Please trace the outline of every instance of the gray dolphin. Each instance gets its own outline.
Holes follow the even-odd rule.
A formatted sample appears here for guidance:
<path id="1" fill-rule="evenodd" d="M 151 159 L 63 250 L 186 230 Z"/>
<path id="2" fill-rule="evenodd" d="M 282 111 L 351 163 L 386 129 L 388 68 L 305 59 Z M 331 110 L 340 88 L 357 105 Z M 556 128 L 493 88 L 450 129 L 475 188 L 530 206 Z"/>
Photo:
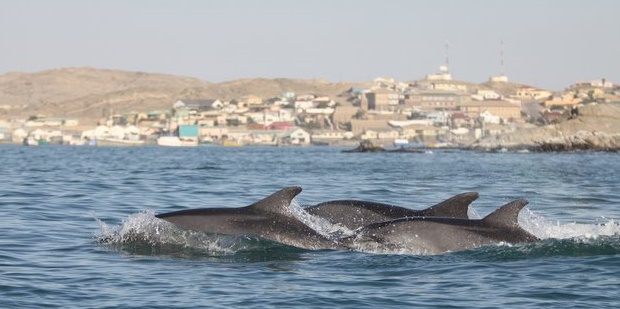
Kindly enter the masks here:
<path id="1" fill-rule="evenodd" d="M 267 197 L 251 205 L 238 208 L 208 208 L 184 210 L 156 215 L 156 217 L 172 223 L 182 229 L 201 231 L 208 233 L 230 235 L 253 235 L 295 247 L 314 250 L 327 249 L 344 249 L 336 242 L 321 235 L 294 217 L 289 206 L 293 198 L 303 190 L 299 187 L 288 187 L 274 193 Z"/>
<path id="2" fill-rule="evenodd" d="M 458 251 L 480 247 L 486 245 L 502 243 L 520 243 L 537 241 L 540 239 L 520 227 L 518 223 L 518 213 L 529 203 L 523 199 L 518 199 L 501 207 L 482 219 L 477 220 L 469 219 L 426 217 L 411 217 L 376 223 L 364 227 L 355 235 L 350 237 L 347 242 L 362 244 L 369 241 L 371 245 L 379 243 L 393 249 L 413 250 L 425 254 L 437 254 Z"/>
<path id="3" fill-rule="evenodd" d="M 334 224 L 340 224 L 349 229 L 354 230 L 372 223 L 382 222 L 405 217 L 442 217 L 467 219 L 468 208 L 471 203 L 479 197 L 478 192 L 466 192 L 454 196 L 442 202 L 423 210 L 415 210 L 403 207 L 388 204 L 356 200 L 337 200 L 325 202 L 304 208 L 311 215 L 323 218 Z"/>
<path id="4" fill-rule="evenodd" d="M 519 227 L 517 220 L 520 211 L 528 202 L 524 200 L 517 200 L 507 204 L 480 220 L 438 217 L 408 217 L 370 224 L 357 230 L 355 235 L 338 239 L 330 239 L 318 233 L 295 217 L 290 208 L 291 200 L 302 191 L 301 187 L 287 187 L 251 205 L 238 208 L 209 208 L 184 210 L 156 215 L 156 217 L 170 222 L 183 229 L 202 231 L 208 233 L 231 235 L 253 235 L 295 247 L 312 250 L 331 249 L 357 249 L 368 243 L 374 247 L 378 244 L 394 249 L 414 250 L 421 253 L 432 254 L 463 250 L 501 242 L 513 243 L 537 241 L 538 238 Z"/>

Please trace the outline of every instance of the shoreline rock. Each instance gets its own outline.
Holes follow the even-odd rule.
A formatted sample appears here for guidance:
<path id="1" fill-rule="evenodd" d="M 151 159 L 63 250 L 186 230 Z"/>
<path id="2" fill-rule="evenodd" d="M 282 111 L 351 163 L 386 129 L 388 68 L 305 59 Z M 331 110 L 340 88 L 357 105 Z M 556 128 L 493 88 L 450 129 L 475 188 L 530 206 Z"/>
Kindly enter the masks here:
<path id="1" fill-rule="evenodd" d="M 552 151 L 571 151 L 580 150 L 603 151 L 620 151 L 620 134 L 608 134 L 604 132 L 590 131 L 581 130 L 575 134 L 566 136 L 549 138 L 541 141 L 536 141 L 533 150 L 545 152 Z"/>
<path id="2" fill-rule="evenodd" d="M 579 108 L 579 116 L 566 119 L 562 122 L 541 127 L 523 129 L 507 134 L 485 138 L 478 141 L 471 145 L 470 149 L 487 150 L 507 149 L 514 150 L 526 150 L 542 152 L 581 151 L 600 151 L 615 152 L 620 151 L 620 104 L 591 104 Z"/>

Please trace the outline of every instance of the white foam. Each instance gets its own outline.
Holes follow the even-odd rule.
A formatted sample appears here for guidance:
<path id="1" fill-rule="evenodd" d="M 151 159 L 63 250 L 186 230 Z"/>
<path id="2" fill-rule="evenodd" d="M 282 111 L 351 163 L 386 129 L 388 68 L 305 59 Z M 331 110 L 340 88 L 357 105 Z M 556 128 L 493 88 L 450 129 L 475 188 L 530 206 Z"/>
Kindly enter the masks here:
<path id="1" fill-rule="evenodd" d="M 154 212 L 146 210 L 129 216 L 116 226 L 111 226 L 101 220 L 95 218 L 99 224 L 99 229 L 95 234 L 96 239 L 101 243 L 115 245 L 122 245 L 132 243 L 138 243 L 156 246 L 177 246 L 202 250 L 217 254 L 229 254 L 245 250 L 256 249 L 263 245 L 254 241 L 249 243 L 250 238 L 245 236 L 231 236 L 215 235 L 179 229 L 170 223 L 155 217 Z M 606 236 L 620 235 L 620 225 L 616 220 L 601 218 L 601 223 L 585 223 L 552 221 L 525 208 L 519 216 L 519 222 L 521 227 L 541 239 L 569 239 L 582 240 L 596 239 Z M 355 232 L 339 224 L 333 224 L 325 219 L 311 215 L 302 208 L 294 199 L 290 209 L 295 217 L 325 237 L 336 240 L 340 238 L 355 235 Z M 427 255 L 430 253 L 422 251 L 418 248 L 399 248 L 386 246 L 375 242 L 359 239 L 353 243 L 353 250 L 370 253 L 385 254 Z M 470 208 L 470 218 L 480 217 L 476 211 Z M 497 245 L 510 246 L 510 244 L 502 243 Z"/>
<path id="2" fill-rule="evenodd" d="M 347 228 L 340 224 L 334 224 L 326 219 L 316 216 L 310 214 L 294 200 L 290 203 L 290 208 L 294 216 L 303 223 L 313 229 L 318 233 L 328 238 L 333 239 L 350 236 L 355 232 Z"/>
<path id="3" fill-rule="evenodd" d="M 542 239 L 560 239 L 583 238 L 596 238 L 602 236 L 607 236 L 620 235 L 620 224 L 616 221 L 612 219 L 600 218 L 601 223 L 585 223 L 569 222 L 551 221 L 540 215 L 538 215 L 527 208 L 521 212 L 519 219 L 520 226 L 529 232 Z"/>
<path id="4" fill-rule="evenodd" d="M 242 244 L 238 241 L 244 236 L 233 236 L 229 237 L 220 235 L 211 235 L 199 232 L 179 229 L 172 224 L 163 220 L 156 218 L 153 211 L 144 211 L 131 215 L 125 219 L 117 226 L 110 226 L 101 220 L 96 218 L 100 226 L 99 231 L 94 234 L 98 241 L 105 244 L 120 245 L 131 243 L 137 243 L 146 244 L 154 246 L 178 246 L 188 248 L 198 249 L 216 253 L 232 253 L 244 249 Z"/>

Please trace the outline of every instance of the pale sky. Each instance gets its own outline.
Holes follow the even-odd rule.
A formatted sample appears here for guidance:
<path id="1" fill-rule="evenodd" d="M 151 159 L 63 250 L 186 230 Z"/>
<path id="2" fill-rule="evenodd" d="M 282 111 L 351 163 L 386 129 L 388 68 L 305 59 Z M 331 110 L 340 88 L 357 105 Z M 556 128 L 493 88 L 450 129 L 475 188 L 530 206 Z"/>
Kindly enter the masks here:
<path id="1" fill-rule="evenodd" d="M 575 1 L 571 0 L 441 0 L 437 1 L 393 0 L 378 1 L 356 0 L 168 0 L 0 0 L 0 74 L 14 71 L 30 72 L 69 67 L 90 67 L 189 76 L 212 82 L 254 77 L 318 79 L 361 82 L 380 77 L 392 77 L 400 81 L 418 80 L 430 73 L 436 73 L 449 55 L 450 71 L 455 79 L 478 83 L 500 73 L 500 49 L 503 41 L 503 70 L 509 80 L 553 90 L 560 90 L 575 82 L 605 78 L 620 84 L 620 1 L 612 0 Z"/>

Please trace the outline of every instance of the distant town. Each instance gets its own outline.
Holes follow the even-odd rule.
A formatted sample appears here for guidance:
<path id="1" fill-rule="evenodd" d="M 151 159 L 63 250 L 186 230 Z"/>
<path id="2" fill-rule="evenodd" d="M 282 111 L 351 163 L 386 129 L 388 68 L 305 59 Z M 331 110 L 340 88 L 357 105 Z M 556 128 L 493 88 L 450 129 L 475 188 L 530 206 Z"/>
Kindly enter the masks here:
<path id="1" fill-rule="evenodd" d="M 320 93 L 302 93 L 286 92 L 277 97 L 262 98 L 256 95 L 246 95 L 230 100 L 212 97 L 196 98 L 179 98 L 171 101 L 169 109 L 126 112 L 109 110 L 96 125 L 81 131 L 80 118 L 45 117 L 33 116 L 23 119 L 8 116 L 0 121 L 0 142 L 35 146 L 42 145 L 141 146 L 145 145 L 178 146 L 216 145 L 229 146 L 267 145 L 272 146 L 295 145 L 357 145 L 364 141 L 385 147 L 464 147 L 483 137 L 497 136 L 525 128 L 545 125 L 578 114 L 580 106 L 592 103 L 620 103 L 620 88 L 604 78 L 587 82 L 577 82 L 559 93 L 530 86 L 509 83 L 506 76 L 492 76 L 486 84 L 476 84 L 454 80 L 447 67 L 442 66 L 439 71 L 415 82 L 400 82 L 390 78 L 376 78 L 369 87 L 353 87 L 333 98 Z"/>

